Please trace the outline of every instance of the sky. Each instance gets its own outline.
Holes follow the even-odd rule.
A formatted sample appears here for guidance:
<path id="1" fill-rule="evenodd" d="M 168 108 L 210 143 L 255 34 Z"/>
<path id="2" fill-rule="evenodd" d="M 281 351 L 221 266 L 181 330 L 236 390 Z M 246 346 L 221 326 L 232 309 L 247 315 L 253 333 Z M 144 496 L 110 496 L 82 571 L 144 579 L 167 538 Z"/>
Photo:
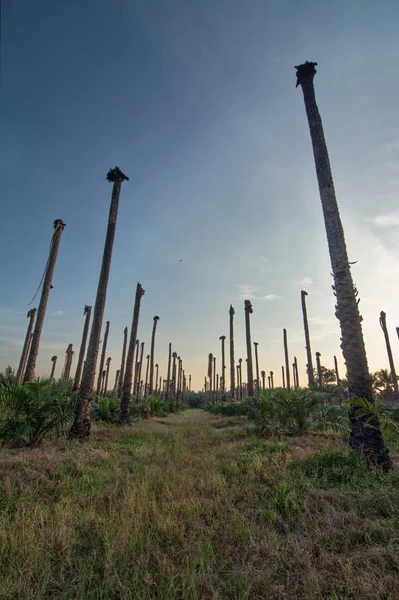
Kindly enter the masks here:
<path id="1" fill-rule="evenodd" d="M 0 368 L 17 367 L 28 322 L 26 316 L 46 264 L 54 219 L 62 218 L 67 225 L 63 232 L 40 347 L 36 375 L 49 375 L 52 355 L 59 355 L 56 375 L 60 375 L 67 346 L 73 342 L 76 363 L 84 321 L 84 304 L 94 305 L 112 190 L 105 177 L 109 168 L 118 165 L 131 179 L 123 184 L 104 320 L 111 321 L 107 353 L 111 358 L 111 380 L 119 367 L 124 327 L 131 324 L 136 283 L 144 287 L 138 337 L 148 352 L 154 315 L 159 315 L 155 357 L 165 378 L 169 341 L 180 356 L 196 390 L 202 387 L 210 351 L 217 356 L 218 372 L 221 366 L 220 335 L 229 335 L 229 305 L 235 308 L 236 359 L 245 358 L 244 299 L 252 300 L 252 340 L 259 343 L 260 368 L 274 373 L 278 385 L 283 361 L 283 327 L 288 331 L 290 362 L 297 355 L 301 384 L 306 382 L 300 291 L 306 289 L 313 353 L 320 351 L 322 364 L 332 369 L 335 354 L 344 375 L 338 322 L 334 315 L 333 282 L 308 128 L 301 89 L 295 89 L 295 66 L 307 60 L 318 62 L 315 90 L 325 132 L 350 260 L 357 261 L 352 270 L 359 292 L 369 369 L 389 368 L 378 312 L 385 310 L 395 360 L 399 361 L 399 342 L 394 328 L 399 324 L 399 122 L 398 118 L 399 4 L 396 0 L 336 0 L 331 3 L 309 0 L 73 0 L 3 0 L 2 14 L 0 184 L 2 215 L 0 226 Z"/>

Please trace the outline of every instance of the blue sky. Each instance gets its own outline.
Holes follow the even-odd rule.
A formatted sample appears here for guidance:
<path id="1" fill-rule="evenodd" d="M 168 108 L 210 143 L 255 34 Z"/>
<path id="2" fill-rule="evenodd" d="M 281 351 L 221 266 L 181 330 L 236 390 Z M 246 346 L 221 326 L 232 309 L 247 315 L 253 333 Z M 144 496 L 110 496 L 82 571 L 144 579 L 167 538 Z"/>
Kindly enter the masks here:
<path id="1" fill-rule="evenodd" d="M 53 220 L 61 217 L 67 225 L 62 238 L 42 340 L 37 373 L 49 373 L 51 356 L 58 353 L 60 370 L 68 343 L 78 350 L 83 324 L 83 306 L 94 303 L 112 188 L 104 179 L 108 169 L 117 164 L 131 179 L 123 185 L 105 317 L 111 322 L 108 346 L 113 374 L 120 360 L 123 328 L 130 324 L 136 283 L 140 281 L 146 292 L 142 302 L 139 337 L 149 347 L 153 315 L 159 315 L 156 357 L 164 377 L 168 343 L 181 355 L 196 387 L 202 386 L 209 351 L 220 356 L 219 335 L 228 335 L 228 310 L 231 302 L 236 309 L 236 358 L 245 357 L 243 299 L 253 299 L 252 338 L 259 343 L 260 367 L 279 374 L 283 363 L 282 328 L 287 327 L 291 358 L 297 356 L 302 379 L 305 383 L 305 358 L 299 290 L 307 289 L 313 351 L 321 351 L 323 364 L 332 368 L 334 353 L 342 362 L 325 233 L 302 94 L 295 86 L 294 65 L 307 60 L 317 60 L 316 93 L 324 125 L 349 253 L 359 290 L 370 369 L 388 367 L 383 338 L 378 322 L 379 310 L 386 310 L 395 357 L 399 357 L 395 328 L 399 323 L 398 292 L 399 191 L 398 40 L 399 5 L 396 1 L 338 0 L 332 3 L 254 0 L 109 0 L 56 2 L 49 0 L 3 2 L 1 181 L 2 214 L 1 231 L 0 370 L 18 361 L 27 324 L 26 313 L 45 266 Z"/>

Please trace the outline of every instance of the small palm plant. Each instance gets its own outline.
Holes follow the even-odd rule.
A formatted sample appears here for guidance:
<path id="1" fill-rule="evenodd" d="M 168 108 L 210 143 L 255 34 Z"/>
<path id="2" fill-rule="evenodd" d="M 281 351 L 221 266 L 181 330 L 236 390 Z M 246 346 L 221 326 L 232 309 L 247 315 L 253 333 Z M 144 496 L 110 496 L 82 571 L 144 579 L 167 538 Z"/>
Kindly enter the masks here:
<path id="1" fill-rule="evenodd" d="M 48 379 L 42 379 L 18 385 L 12 382 L 5 382 L 0 387 L 0 439 L 6 442 L 13 443 L 20 445 L 35 446 L 39 445 L 46 436 L 52 435 L 59 436 L 64 434 L 68 425 L 72 422 L 78 396 L 72 390 L 70 384 L 65 382 L 55 383 Z"/>

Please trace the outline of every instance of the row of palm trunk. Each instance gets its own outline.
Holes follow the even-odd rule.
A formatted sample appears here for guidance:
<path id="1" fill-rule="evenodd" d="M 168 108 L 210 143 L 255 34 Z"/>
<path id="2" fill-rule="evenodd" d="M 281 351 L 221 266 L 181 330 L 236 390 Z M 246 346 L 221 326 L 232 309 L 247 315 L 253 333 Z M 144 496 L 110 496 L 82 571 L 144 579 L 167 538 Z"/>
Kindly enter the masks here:
<path id="1" fill-rule="evenodd" d="M 302 88 L 314 155 L 316 170 L 334 281 L 334 291 L 336 298 L 336 315 L 340 323 L 342 339 L 341 347 L 346 365 L 349 393 L 350 397 L 361 397 L 373 403 L 372 384 L 367 362 L 356 289 L 353 282 L 340 215 L 336 198 L 329 158 L 322 123 L 316 102 L 313 82 L 317 63 L 307 62 L 296 67 L 297 85 Z M 79 401 L 71 433 L 71 437 L 87 437 L 90 432 L 90 406 L 95 378 L 101 330 L 104 312 L 122 182 L 129 179 L 116 167 L 108 172 L 107 178 L 113 185 L 107 232 L 93 316 L 92 326 L 79 395 Z M 350 444 L 353 449 L 364 448 L 381 466 L 389 468 L 390 459 L 382 438 L 378 420 L 367 415 L 359 419 L 354 408 L 350 414 L 351 429 Z M 43 288 L 25 372 L 25 381 L 33 378 L 41 333 L 61 234 L 65 225 L 59 218 L 55 223 L 49 259 L 43 283 Z M 129 422 L 129 404 L 133 375 L 133 359 L 141 297 L 144 291 L 138 283 L 130 338 L 122 387 L 120 423 Z M 251 348 L 250 328 L 246 327 L 246 338 L 248 355 L 247 366 L 247 383 L 249 396 L 253 394 L 253 369 L 252 360 L 249 356 Z M 247 324 L 253 307 L 248 299 L 244 304 Z M 231 363 L 231 395 L 235 393 L 233 360 Z M 290 369 L 286 358 L 286 386 L 290 388 Z M 309 344 L 307 342 L 308 353 L 308 373 L 313 373 Z M 222 369 L 222 384 L 225 388 L 224 368 Z"/>

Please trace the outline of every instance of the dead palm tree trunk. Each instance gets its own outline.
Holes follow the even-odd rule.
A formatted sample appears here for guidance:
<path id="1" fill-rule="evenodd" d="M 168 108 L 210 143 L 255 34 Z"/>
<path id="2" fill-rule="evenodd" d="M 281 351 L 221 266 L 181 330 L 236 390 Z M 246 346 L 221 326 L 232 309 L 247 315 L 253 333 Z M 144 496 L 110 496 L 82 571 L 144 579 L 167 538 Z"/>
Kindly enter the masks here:
<path id="1" fill-rule="evenodd" d="M 52 363 L 52 367 L 51 371 L 50 380 L 52 381 L 54 377 L 54 374 L 56 366 L 57 360 L 57 356 L 53 355 L 51 359 Z"/>
<path id="2" fill-rule="evenodd" d="M 159 363 L 155 364 L 156 373 L 155 378 L 155 393 L 158 394 L 158 382 L 159 366 L 158 364 Z"/>
<path id="3" fill-rule="evenodd" d="M 270 372 L 270 378 L 271 384 L 271 388 L 274 389 L 274 381 L 273 376 L 274 378 L 274 374 L 271 370 Z"/>
<path id="4" fill-rule="evenodd" d="M 221 342 L 222 362 L 222 370 L 221 379 L 220 383 L 222 396 L 224 395 L 225 389 L 225 373 L 226 369 L 225 360 L 225 342 L 226 336 L 223 335 L 218 338 Z"/>
<path id="5" fill-rule="evenodd" d="M 255 353 L 256 373 L 256 387 L 258 395 L 259 393 L 259 383 L 260 379 L 259 378 L 259 371 L 258 352 L 258 345 L 260 345 L 256 342 L 254 342 L 255 349 Z"/>
<path id="6" fill-rule="evenodd" d="M 155 342 L 155 338 L 157 322 L 158 322 L 159 318 L 158 316 L 154 316 L 153 321 L 154 319 L 152 334 L 151 342 L 150 359 L 149 385 L 149 394 L 151 395 L 153 392 L 154 368 L 154 360 Z"/>
<path id="7" fill-rule="evenodd" d="M 251 335 L 250 328 L 250 316 L 253 312 L 252 304 L 249 299 L 244 301 L 245 319 L 246 333 L 247 355 L 247 392 L 249 397 L 252 397 L 254 392 L 253 385 L 253 376 L 252 353 Z"/>
<path id="8" fill-rule="evenodd" d="M 19 365 L 16 376 L 16 380 L 18 385 L 22 383 L 25 367 L 29 350 L 32 337 L 31 334 L 32 334 L 33 324 L 37 310 L 38 309 L 34 308 L 28 311 L 27 316 L 29 318 L 29 322 L 26 334 L 23 348 L 21 356 Z"/>
<path id="9" fill-rule="evenodd" d="M 240 369 L 239 365 L 236 366 L 237 378 L 237 385 L 236 396 L 239 401 L 240 399 L 240 385 L 239 387 L 240 376 L 239 378 Z"/>
<path id="10" fill-rule="evenodd" d="M 264 391 L 265 387 L 265 380 L 266 374 L 264 370 L 261 371 L 262 384 L 262 388 Z"/>
<path id="11" fill-rule="evenodd" d="M 173 360 L 172 367 L 172 387 L 171 396 L 173 400 L 176 400 L 176 365 L 177 353 L 173 352 L 172 356 Z"/>
<path id="12" fill-rule="evenodd" d="M 210 353 L 208 359 L 208 367 L 209 387 L 209 398 L 211 403 L 213 398 L 212 391 L 212 382 L 213 378 L 212 374 L 213 364 L 213 357 L 212 353 Z"/>
<path id="13" fill-rule="evenodd" d="M 298 367 L 297 358 L 298 357 L 294 356 L 294 363 L 295 381 L 295 387 L 298 388 L 299 388 L 299 378 Z"/>
<path id="14" fill-rule="evenodd" d="M 106 362 L 107 367 L 106 368 L 106 372 L 105 387 L 104 392 L 106 395 L 108 388 L 109 372 L 111 360 L 113 360 L 109 356 Z"/>
<path id="15" fill-rule="evenodd" d="M 396 327 L 396 331 L 398 339 L 399 339 L 399 327 Z"/>
<path id="16" fill-rule="evenodd" d="M 312 359 L 309 330 L 307 313 L 306 300 L 307 292 L 303 290 L 301 292 L 301 299 L 303 318 L 304 327 L 307 358 L 307 366 L 308 382 L 309 388 L 314 387 L 314 376 Z"/>
<path id="17" fill-rule="evenodd" d="M 78 361 L 75 374 L 73 389 L 75 391 L 79 388 L 82 371 L 83 364 L 86 348 L 87 339 L 91 314 L 92 306 L 85 305 L 83 314 L 85 317 L 84 327 L 82 337 L 79 354 Z"/>
<path id="18" fill-rule="evenodd" d="M 117 394 L 119 379 L 120 374 L 120 370 L 119 368 L 116 372 L 115 381 L 113 390 L 112 394 L 114 398 Z"/>
<path id="19" fill-rule="evenodd" d="M 107 343 L 109 332 L 109 328 L 110 322 L 106 320 L 106 325 L 103 344 L 101 356 L 100 361 L 99 372 L 97 384 L 97 388 L 96 392 L 98 396 L 100 393 L 102 383 L 101 382 L 102 378 L 102 374 L 104 367 L 106 353 Z"/>
<path id="20" fill-rule="evenodd" d="M 233 307 L 234 306 L 230 305 L 229 313 L 230 319 L 230 390 L 231 398 L 234 399 L 235 397 L 235 370 L 234 347 L 234 323 L 233 321 L 235 312 Z"/>
<path id="21" fill-rule="evenodd" d="M 398 400 L 399 393 L 398 388 L 398 383 L 392 352 L 386 322 L 386 314 L 383 310 L 380 313 L 380 325 L 383 331 L 387 350 L 391 373 L 391 376 L 394 388 L 395 400 Z"/>
<path id="22" fill-rule="evenodd" d="M 136 340 L 135 357 L 136 355 L 134 372 L 133 389 L 133 395 L 138 395 L 139 370 L 139 346 L 140 348 L 139 340 Z M 123 381 L 122 384 L 123 386 Z"/>
<path id="23" fill-rule="evenodd" d="M 127 341 L 128 329 L 126 326 L 123 332 L 123 345 L 121 363 L 120 372 L 117 395 L 121 399 L 123 382 L 125 368 L 126 351 L 127 345 Z M 137 340 L 136 343 L 136 365 L 137 363 L 138 355 Z M 135 393 L 135 388 L 133 385 L 133 393 Z M 135 372 L 136 374 L 136 369 Z M 135 383 L 135 378 L 134 381 Z"/>
<path id="24" fill-rule="evenodd" d="M 243 398 L 243 392 L 242 373 L 242 358 L 239 358 L 239 386 L 240 400 L 244 399 Z"/>
<path id="25" fill-rule="evenodd" d="M 66 380 L 68 380 L 70 379 L 70 375 L 73 358 L 75 353 L 72 348 L 73 348 L 73 345 L 71 343 L 70 346 L 69 357 L 67 369 Z"/>
<path id="26" fill-rule="evenodd" d="M 213 391 L 215 398 L 217 394 L 216 377 L 216 357 L 213 357 Z"/>
<path id="27" fill-rule="evenodd" d="M 147 362 L 146 369 L 146 373 L 144 391 L 144 397 L 145 399 L 148 395 L 148 377 L 149 371 L 150 355 L 147 355 L 146 358 Z"/>
<path id="28" fill-rule="evenodd" d="M 321 354 L 318 352 L 316 352 L 316 362 L 317 368 L 318 384 L 319 390 L 322 391 L 323 389 L 323 383 L 321 365 L 320 358 Z"/>
<path id="29" fill-rule="evenodd" d="M 69 375 L 72 358 L 73 355 L 72 344 L 69 344 L 67 348 L 66 353 L 64 367 L 61 379 L 65 381 L 69 379 Z"/>
<path id="30" fill-rule="evenodd" d="M 284 354 L 285 352 L 285 368 L 286 380 L 287 384 L 286 387 L 289 392 L 290 390 L 290 375 L 289 358 L 288 351 L 287 334 L 287 330 L 283 328 Z"/>
<path id="31" fill-rule="evenodd" d="M 115 235 L 121 187 L 123 181 L 129 178 L 116 167 L 108 172 L 107 180 L 113 183 L 112 196 L 108 221 L 107 231 L 97 292 L 94 308 L 92 325 L 85 366 L 80 389 L 79 399 L 73 424 L 69 436 L 83 438 L 90 435 L 91 419 L 90 408 L 95 378 L 101 331 L 106 300 L 107 288 L 112 256 L 112 251 Z"/>
<path id="32" fill-rule="evenodd" d="M 50 246 L 50 251 L 45 271 L 40 302 L 38 307 L 35 326 L 24 376 L 24 381 L 31 381 L 34 379 L 36 363 L 39 350 L 40 341 L 47 305 L 49 294 L 52 284 L 53 277 L 58 251 L 62 232 L 65 227 L 65 223 L 60 219 L 54 220 L 54 231 Z"/>
<path id="33" fill-rule="evenodd" d="M 102 377 L 101 384 L 100 395 L 103 396 L 104 394 L 105 380 L 106 374 L 106 370 L 105 368 L 102 372 Z"/>
<path id="34" fill-rule="evenodd" d="M 285 373 L 284 366 L 282 366 L 282 385 L 285 390 L 286 385 L 285 384 Z"/>
<path id="35" fill-rule="evenodd" d="M 139 367 L 138 386 L 139 384 L 138 391 L 138 396 L 142 396 L 142 382 L 143 384 L 141 377 L 143 365 L 145 343 L 143 342 L 141 343 L 140 356 Z"/>
<path id="36" fill-rule="evenodd" d="M 341 346 L 346 364 L 350 397 L 362 397 L 373 403 L 372 381 L 369 372 L 358 305 L 357 292 L 352 279 L 342 224 L 337 203 L 328 153 L 322 123 L 316 102 L 313 82 L 316 63 L 307 62 L 297 67 L 297 86 L 301 84 L 312 142 L 317 175 L 334 280 L 334 290 L 337 300 L 336 315 L 340 322 L 342 338 Z M 356 411 L 353 407 L 349 413 L 351 426 L 350 445 L 354 450 L 362 448 L 386 469 L 392 465 L 382 437 L 378 419 L 370 419 L 370 415 L 359 418 Z"/>
<path id="37" fill-rule="evenodd" d="M 173 344 L 169 343 L 168 366 L 167 372 L 166 391 L 166 400 L 170 400 L 170 381 L 171 369 L 172 349 L 172 345 Z"/>
<path id="38" fill-rule="evenodd" d="M 341 384 L 339 376 L 338 365 L 336 356 L 334 354 L 334 366 L 335 370 L 336 380 L 338 395 L 339 402 L 341 402 Z"/>
<path id="39" fill-rule="evenodd" d="M 271 378 L 272 377 L 268 376 L 268 388 L 271 389 Z"/>
<path id="40" fill-rule="evenodd" d="M 132 387 L 134 358 L 134 352 L 136 345 L 137 334 L 138 328 L 141 300 L 145 292 L 140 283 L 137 282 L 131 330 L 125 369 L 124 381 L 123 381 L 119 415 L 118 416 L 118 425 L 129 423 L 130 419 L 130 403 Z M 143 353 L 144 344 L 142 344 L 141 353 Z M 138 380 L 139 382 L 140 380 L 141 371 Z M 141 362 L 140 364 L 140 372 L 141 370 Z"/>

